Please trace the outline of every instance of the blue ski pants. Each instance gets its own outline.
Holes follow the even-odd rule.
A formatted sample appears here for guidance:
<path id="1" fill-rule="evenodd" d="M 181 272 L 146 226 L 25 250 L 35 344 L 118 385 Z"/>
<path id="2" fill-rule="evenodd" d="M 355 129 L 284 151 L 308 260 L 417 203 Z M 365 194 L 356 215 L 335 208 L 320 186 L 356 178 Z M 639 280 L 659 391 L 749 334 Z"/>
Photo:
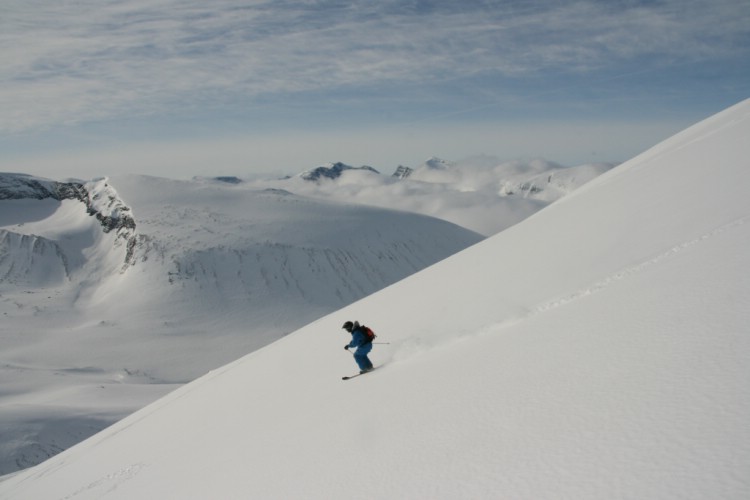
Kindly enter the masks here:
<path id="1" fill-rule="evenodd" d="M 372 350 L 372 343 L 368 343 L 358 347 L 354 353 L 354 357 L 360 369 L 361 370 L 368 369 L 373 367 L 372 363 L 368 357 L 369 352 Z"/>

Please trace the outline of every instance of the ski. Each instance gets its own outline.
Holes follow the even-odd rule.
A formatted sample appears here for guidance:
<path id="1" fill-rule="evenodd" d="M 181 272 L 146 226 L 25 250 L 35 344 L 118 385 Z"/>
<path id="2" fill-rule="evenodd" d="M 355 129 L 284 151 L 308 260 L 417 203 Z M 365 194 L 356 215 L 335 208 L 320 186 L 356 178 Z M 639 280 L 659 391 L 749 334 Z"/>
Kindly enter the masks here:
<path id="1" fill-rule="evenodd" d="M 363 375 L 367 373 L 372 373 L 370 372 L 374 371 L 374 368 L 364 373 L 358 373 L 354 375 L 342 377 L 342 380 L 347 380 Z"/>

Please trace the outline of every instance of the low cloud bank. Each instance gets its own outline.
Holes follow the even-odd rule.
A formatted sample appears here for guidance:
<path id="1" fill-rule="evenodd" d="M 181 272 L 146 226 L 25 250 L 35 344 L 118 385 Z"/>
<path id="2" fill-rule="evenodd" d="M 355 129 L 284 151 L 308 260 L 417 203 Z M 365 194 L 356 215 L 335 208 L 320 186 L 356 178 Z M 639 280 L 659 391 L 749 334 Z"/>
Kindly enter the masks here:
<path id="1" fill-rule="evenodd" d="M 543 159 L 502 161 L 496 158 L 483 156 L 452 162 L 431 158 L 421 165 L 411 170 L 407 178 L 394 177 L 391 172 L 374 173 L 368 170 L 352 168 L 344 171 L 335 179 L 322 178 L 317 181 L 306 180 L 299 176 L 283 179 L 250 181 L 251 186 L 261 189 L 284 189 L 300 195 L 409 211 L 440 218 L 488 236 L 498 233 L 524 219 L 614 166 L 604 163 L 565 167 Z"/>

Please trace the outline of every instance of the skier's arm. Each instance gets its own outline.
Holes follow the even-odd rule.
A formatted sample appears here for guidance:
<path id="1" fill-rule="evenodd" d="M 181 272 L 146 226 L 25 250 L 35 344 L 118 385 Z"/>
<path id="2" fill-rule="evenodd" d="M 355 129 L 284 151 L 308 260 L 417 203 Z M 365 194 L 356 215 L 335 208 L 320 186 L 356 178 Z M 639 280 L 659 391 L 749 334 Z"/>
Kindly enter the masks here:
<path id="1" fill-rule="evenodd" d="M 356 348 L 360 346 L 363 342 L 364 341 L 364 337 L 363 333 L 359 330 L 357 330 L 353 333 L 352 340 L 348 347 L 351 348 Z"/>

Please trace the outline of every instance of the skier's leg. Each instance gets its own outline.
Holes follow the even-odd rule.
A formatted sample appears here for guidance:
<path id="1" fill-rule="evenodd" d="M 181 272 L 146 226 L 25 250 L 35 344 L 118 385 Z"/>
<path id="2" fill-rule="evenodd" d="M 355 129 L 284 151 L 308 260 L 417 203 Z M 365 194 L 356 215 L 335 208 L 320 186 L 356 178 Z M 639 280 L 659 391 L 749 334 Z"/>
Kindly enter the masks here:
<path id="1" fill-rule="evenodd" d="M 361 364 L 358 360 L 358 363 L 361 369 L 366 369 L 368 370 L 373 368 L 373 365 L 371 361 L 368 356 L 369 353 L 372 349 L 372 345 L 373 344 L 369 343 L 361 346 L 357 349 L 356 356 L 361 356 Z"/>
<path id="2" fill-rule="evenodd" d="M 364 370 L 368 368 L 368 365 L 369 361 L 366 355 L 363 355 L 358 352 L 357 351 L 354 355 L 355 360 L 360 370 Z"/>

